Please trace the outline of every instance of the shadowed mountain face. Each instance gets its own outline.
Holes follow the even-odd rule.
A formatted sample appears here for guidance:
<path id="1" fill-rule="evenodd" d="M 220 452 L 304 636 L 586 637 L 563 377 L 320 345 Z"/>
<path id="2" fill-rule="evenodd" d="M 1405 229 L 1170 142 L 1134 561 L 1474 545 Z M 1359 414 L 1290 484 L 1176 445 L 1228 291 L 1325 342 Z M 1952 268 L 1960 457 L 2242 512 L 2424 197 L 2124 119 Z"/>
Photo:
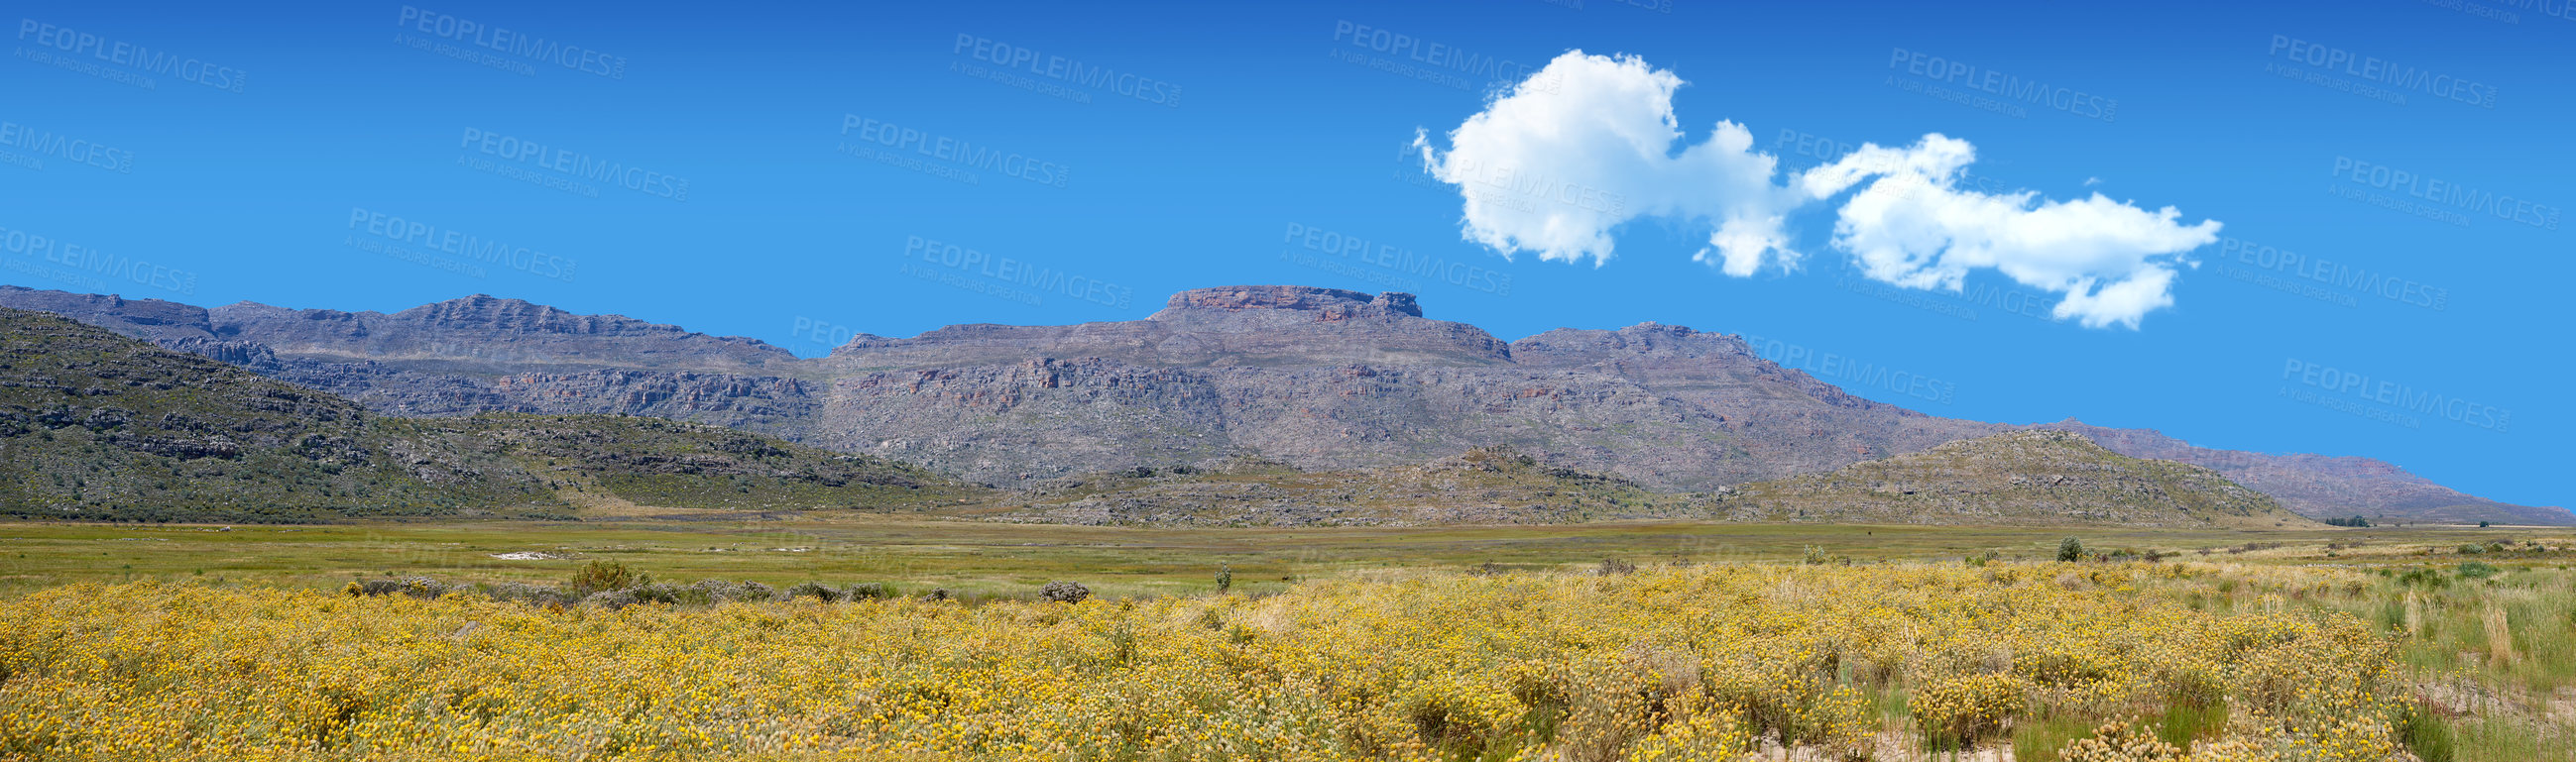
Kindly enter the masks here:
<path id="1" fill-rule="evenodd" d="M 624 413 L 720 424 L 846 452 L 878 454 L 980 482 L 1011 485 L 1140 466 L 1208 465 L 1257 456 L 1311 471 L 1419 464 L 1489 446 L 1509 446 L 1552 465 L 1602 473 L 1661 490 L 1702 489 L 1825 471 L 2023 427 L 1940 418 L 1866 399 L 1756 356 L 1740 337 L 1649 323 L 1616 330 L 1558 329 L 1507 344 L 1471 325 L 1428 319 L 1412 296 L 1290 286 L 1242 286 L 1184 291 L 1146 320 L 1061 326 L 956 325 L 900 340 L 862 334 L 824 359 L 799 359 L 757 340 L 710 336 L 614 316 L 582 316 L 514 300 L 472 297 L 390 314 L 235 305 L 208 311 L 182 305 L 0 287 L 0 305 L 48 310 L 350 398 L 385 414 L 440 416 L 479 412 Z M 2373 459 L 2209 451 L 2141 430 L 2102 429 L 2068 421 L 2056 424 L 2127 456 L 2174 459 L 2215 469 L 2312 516 L 2576 524 L 2565 510 L 2504 505 L 2460 494 Z"/>
<path id="2" fill-rule="evenodd" d="M 182 521 L 308 521 L 350 517 L 471 516 L 566 517 L 575 510 L 642 503 L 665 509 L 764 510 L 830 508 L 911 509 L 981 492 L 914 468 L 867 456 L 832 453 L 720 427 L 643 417 L 484 415 L 438 419 L 377 416 L 353 401 L 40 312 L 0 309 L 0 493 L 0 515 L 47 518 Z"/>

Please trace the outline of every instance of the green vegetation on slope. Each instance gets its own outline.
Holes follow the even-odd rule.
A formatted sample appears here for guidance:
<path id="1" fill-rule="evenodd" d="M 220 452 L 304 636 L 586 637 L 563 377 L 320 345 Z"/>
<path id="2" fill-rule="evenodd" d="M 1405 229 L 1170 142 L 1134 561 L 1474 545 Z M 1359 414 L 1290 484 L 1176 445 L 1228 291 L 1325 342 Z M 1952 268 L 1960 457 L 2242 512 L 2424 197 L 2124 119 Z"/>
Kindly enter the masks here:
<path id="1" fill-rule="evenodd" d="M 208 358 L 166 350 L 45 313 L 0 309 L 0 490 L 0 516 L 125 521 L 305 522 L 364 517 L 565 518 L 598 502 L 657 508 L 736 510 L 917 507 L 974 491 L 916 469 L 865 456 L 845 456 L 712 426 L 616 416 L 484 415 L 459 419 L 405 419 L 374 416 L 347 399 L 264 378 Z"/>
<path id="2" fill-rule="evenodd" d="M 1740 485 L 1720 491 L 1727 516 L 1740 520 L 1952 524 L 2033 524 L 2066 523 L 2185 527 L 2190 526 L 2291 527 L 2315 526 L 2261 493 L 2238 485 L 2213 470 L 2181 463 L 2133 458 L 2114 453 L 2076 434 L 2053 431 L 2024 431 L 1947 443 L 1923 452 L 1857 463 L 1832 472 Z"/>
<path id="3" fill-rule="evenodd" d="M 501 515 L 559 513 L 562 503 L 546 495 L 547 484 L 503 460 L 389 436 L 361 406 L 338 397 L 262 378 L 212 359 L 171 352 L 49 314 L 0 309 L 0 476 L 0 512 L 20 516 L 101 520 L 281 522 L 360 516 L 445 516 L 502 506 Z"/>
<path id="4" fill-rule="evenodd" d="M 576 492 L 601 491 L 608 497 L 642 506 L 741 511 L 832 509 L 921 509 L 945 504 L 985 492 L 919 468 L 873 456 L 841 454 L 716 426 L 634 416 L 484 414 L 464 418 L 387 420 L 423 439 L 443 439 L 460 448 L 478 448 L 512 461 L 527 472 L 549 474 Z"/>
<path id="5" fill-rule="evenodd" d="M 1483 524 L 1565 523 L 1621 519 L 1705 516 L 1709 495 L 1657 492 L 1618 477 L 1547 466 L 1508 447 L 1476 448 L 1458 456 L 1416 465 L 1308 473 L 1271 461 L 1243 460 L 1215 469 L 1141 469 L 1066 479 L 1039 485 L 1003 506 L 1002 520 L 1089 524 L 1150 524 L 1220 526 Z"/>
<path id="6" fill-rule="evenodd" d="M 1218 469 L 1137 469 L 1043 483 L 1012 501 L 997 501 L 998 519 L 1083 524 L 1167 524 L 1232 526 L 1570 523 L 1621 519 L 1674 518 L 1778 522 L 2075 525 L 2284 528 L 2315 526 L 2266 497 L 2203 467 L 2121 456 L 2072 433 L 2025 431 L 1949 443 L 1928 451 L 1855 464 L 1833 472 L 1739 485 L 1707 493 L 1660 493 L 1618 477 L 1548 466 L 1509 448 L 1486 448 L 1416 466 L 1309 472 L 1266 461 L 1243 461 Z"/>

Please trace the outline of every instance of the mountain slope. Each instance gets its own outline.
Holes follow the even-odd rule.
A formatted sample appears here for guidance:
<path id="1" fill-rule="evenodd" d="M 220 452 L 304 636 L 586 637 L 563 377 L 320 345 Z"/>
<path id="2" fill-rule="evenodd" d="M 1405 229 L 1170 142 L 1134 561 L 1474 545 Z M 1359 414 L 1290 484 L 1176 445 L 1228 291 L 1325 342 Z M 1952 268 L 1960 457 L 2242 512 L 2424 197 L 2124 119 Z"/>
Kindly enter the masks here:
<path id="1" fill-rule="evenodd" d="M 1949 524 L 2083 523 L 2134 526 L 2214 526 L 2237 527 L 2314 526 L 2266 495 L 2235 484 L 2217 472 L 2198 466 L 2122 456 L 2071 432 L 2025 431 L 1947 443 L 1923 452 L 1858 463 L 1827 473 L 1741 485 L 1725 490 L 1719 504 L 1736 520 Z"/>
<path id="2" fill-rule="evenodd" d="M 1853 464 L 1834 471 L 1688 493 L 1657 492 L 1625 479 L 1547 465 L 1508 448 L 1483 448 L 1421 465 L 1311 472 L 1263 461 L 1239 461 L 1216 469 L 1138 470 L 1054 480 L 1002 501 L 998 520 L 1085 524 L 1308 525 L 1524 524 L 1648 518 L 1742 521 L 1959 525 L 2019 524 L 2202 528 L 2316 527 L 2266 496 L 2198 466 L 2121 456 L 2067 431 L 2025 431 L 1951 442 L 1920 452 Z"/>
<path id="3" fill-rule="evenodd" d="M 2509 505 L 2460 493 L 2386 462 L 2370 458 L 2305 454 L 2265 454 L 2197 447 L 2152 430 L 2103 428 L 2070 419 L 2034 428 L 2075 432 L 2111 450 L 2136 457 L 2173 461 L 2217 469 L 2243 485 L 2267 493 L 2303 515 L 2324 519 L 2363 515 L 2371 519 L 2463 524 L 2487 521 L 2504 524 L 2576 525 L 2567 508 Z"/>
<path id="4" fill-rule="evenodd" d="M 544 474 L 559 485 L 554 494 L 580 506 L 592 492 L 602 501 L 705 510 L 895 509 L 918 510 L 939 507 L 986 492 L 912 466 L 863 455 L 840 454 L 710 425 L 632 416 L 483 414 L 460 418 L 379 420 L 414 439 L 444 441 L 449 447 L 504 457 L 527 473 Z"/>
<path id="5" fill-rule="evenodd" d="M 1741 336 L 1696 331 L 1687 327 L 1648 323 L 1615 330 L 1557 329 L 1513 342 L 1513 356 L 1521 366 L 1557 368 L 1617 377 L 1709 412 L 1728 428 L 1735 440 L 1768 467 L 1743 473 L 1744 478 L 1756 479 L 1827 470 L 1857 461 L 1917 451 L 1960 438 L 1982 436 L 1997 430 L 1990 424 L 1937 417 L 1856 396 L 1805 373 L 1761 358 Z"/>
<path id="6" fill-rule="evenodd" d="M 485 415 L 450 420 L 382 417 L 349 400 L 256 375 L 206 357 L 169 351 L 56 315 L 0 308 L 0 515 L 100 520 L 304 521 L 346 517 L 465 516 L 566 517 L 589 496 L 651 506 L 710 509 L 913 508 L 942 504 L 978 490 L 880 458 L 832 453 L 713 426 L 642 418 Z"/>
<path id="7" fill-rule="evenodd" d="M 0 511 L 22 516 L 127 520 L 205 519 L 231 521 L 302 520 L 331 515 L 454 515 L 464 506 L 506 505 L 540 513 L 561 505 L 545 495 L 546 483 L 500 459 L 386 436 L 360 405 L 327 394 L 256 376 L 210 359 L 167 351 L 52 315 L 0 309 L 0 464 Z"/>

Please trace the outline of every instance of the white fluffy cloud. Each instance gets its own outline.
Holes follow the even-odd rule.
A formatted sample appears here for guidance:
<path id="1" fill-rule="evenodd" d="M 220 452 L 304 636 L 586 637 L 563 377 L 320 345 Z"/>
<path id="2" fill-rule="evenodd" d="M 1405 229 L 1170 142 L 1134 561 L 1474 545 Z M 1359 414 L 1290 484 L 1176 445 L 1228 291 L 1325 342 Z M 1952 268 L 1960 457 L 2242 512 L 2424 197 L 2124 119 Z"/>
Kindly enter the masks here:
<path id="1" fill-rule="evenodd" d="M 1448 134 L 1450 148 L 1442 153 L 1417 134 L 1428 173 L 1463 189 L 1466 237 L 1503 253 L 1534 252 L 1544 260 L 1605 263 L 1613 254 L 1612 228 L 1636 218 L 1659 217 L 1704 221 L 1715 230 L 1710 245 L 1721 268 L 1732 274 L 1751 275 L 1767 256 L 1794 262 L 1798 254 L 1784 248 L 1783 214 L 1798 204 L 1792 193 L 1771 183 L 1775 159 L 1752 151 L 1752 135 L 1740 125 L 1721 121 L 1708 141 L 1674 150 L 1684 137 L 1671 108 L 1673 92 L 1684 83 L 1670 72 L 1651 69 L 1641 59 L 1587 56 L 1577 51 L 1563 56 Z"/>
<path id="2" fill-rule="evenodd" d="M 1865 276 L 1907 288 L 1959 291 L 1970 271 L 1989 268 L 2020 284 L 2064 295 L 2053 314 L 2091 327 L 2136 326 L 2147 312 L 2173 305 L 2171 287 L 2190 250 L 2215 241 L 2218 221 L 2184 225 L 2174 207 L 2151 211 L 2099 195 L 2072 201 L 2047 201 L 2034 192 L 1995 194 L 1958 188 L 1957 180 L 1976 155 L 1968 142 L 1933 134 L 1903 149 L 1868 144 L 1835 162 L 1775 182 L 1776 160 L 1753 149 L 1749 130 L 1721 121 L 1703 143 L 1687 144 L 1670 105 L 1683 80 L 1633 57 L 1610 58 L 1573 51 L 1557 58 L 1530 79 L 1551 86 L 1515 88 L 1449 133 L 1446 152 L 1416 135 L 1427 173 L 1462 189 L 1465 237 L 1502 253 L 1534 252 L 1544 260 L 1605 263 L 1614 253 L 1614 228 L 1635 219 L 1658 218 L 1708 226 L 1710 243 L 1693 256 L 1731 276 L 1751 276 L 1767 264 L 1794 269 L 1800 260 L 1785 223 L 1790 212 L 1850 193 L 1837 212 L 1831 245 L 1852 256 Z"/>
<path id="3" fill-rule="evenodd" d="M 1825 200 L 1867 181 L 1839 210 L 1833 240 L 1835 247 L 1851 254 L 1867 277 L 1910 288 L 1960 291 L 1970 270 L 1993 269 L 2023 285 L 2065 295 L 2052 314 L 2059 319 L 2075 318 L 2089 328 L 2119 323 L 2135 329 L 2144 313 L 2173 304 L 2170 288 L 2184 253 L 2215 241 L 2219 222 L 2180 225 L 2178 211 L 2170 206 L 2153 212 L 2096 194 L 2074 201 L 2041 201 L 2035 192 L 1993 194 L 1956 188 L 1958 174 L 1974 160 L 1974 148 L 1967 142 L 1934 134 L 1903 150 L 1868 144 L 1835 162 L 1801 174 L 1796 182 L 1812 199 Z"/>

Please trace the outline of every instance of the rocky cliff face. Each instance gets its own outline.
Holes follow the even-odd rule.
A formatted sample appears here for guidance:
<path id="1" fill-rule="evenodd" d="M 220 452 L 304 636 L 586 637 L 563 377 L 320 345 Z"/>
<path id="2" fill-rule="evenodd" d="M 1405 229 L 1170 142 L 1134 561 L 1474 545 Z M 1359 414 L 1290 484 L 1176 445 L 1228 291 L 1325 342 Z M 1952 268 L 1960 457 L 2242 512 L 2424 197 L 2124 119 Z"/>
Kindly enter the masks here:
<path id="1" fill-rule="evenodd" d="M 1608 472 L 1671 488 L 1711 487 L 1767 468 L 1730 442 L 1718 420 L 1704 411 L 1615 378 L 1509 367 L 1333 365 L 1318 367 L 1156 367 L 1098 358 L 1032 360 L 1018 365 L 884 371 L 836 379 L 815 442 L 828 447 L 884 455 L 1007 485 L 1131 465 L 1197 464 L 1243 455 L 1261 455 L 1311 470 L 1418 463 L 1490 444 L 1509 444 L 1562 464 Z"/>
<path id="2" fill-rule="evenodd" d="M 2000 430 L 1991 424 L 1928 416 L 1912 410 L 1851 395 L 1840 388 L 1757 356 L 1742 337 L 1650 323 L 1614 330 L 1556 329 L 1512 343 L 1514 359 L 1523 367 L 1546 367 L 1619 378 L 1709 413 L 1761 467 L 1743 470 L 1733 482 L 1834 469 L 1852 462 L 1917 451 L 1960 438 L 1980 436 Z"/>
<path id="3" fill-rule="evenodd" d="M 1011 364 L 1035 358 L 1098 358 L 1145 366 L 1304 366 L 1345 362 L 1390 365 L 1506 365 L 1512 362 L 1509 346 L 1472 325 L 1425 319 L 1411 295 L 1391 293 L 1371 297 L 1357 292 L 1293 286 L 1241 286 L 1185 291 L 1173 296 L 1164 309 L 1140 321 L 1035 327 L 978 324 L 946 327 L 904 340 L 863 335 L 835 350 L 823 365 L 837 372 Z"/>
<path id="4" fill-rule="evenodd" d="M 230 305 L 206 311 L 213 338 L 261 343 L 283 357 L 339 362 L 366 361 L 445 372 L 494 372 L 591 368 L 629 368 L 750 373 L 797 360 L 788 351 L 750 338 L 710 336 L 615 315 L 579 315 L 525 301 L 476 295 L 392 313 L 298 310 L 251 303 Z"/>
<path id="5" fill-rule="evenodd" d="M 1146 320 L 1059 326 L 959 325 L 900 339 L 861 335 L 826 358 L 802 359 L 752 339 L 715 337 L 617 316 L 583 316 L 521 301 L 478 296 L 392 313 L 293 310 L 249 304 L 207 310 L 176 304 L 0 287 L 0 305 L 47 310 L 354 399 L 382 413 L 433 417 L 486 411 L 649 415 L 724 425 L 834 449 L 895 458 L 975 481 L 1016 486 L 1072 475 L 1141 466 L 1201 465 L 1257 455 L 1313 471 L 1417 464 L 1484 446 L 1511 446 L 1553 465 L 1613 475 L 1659 490 L 1699 489 L 1822 472 L 2020 427 L 1935 417 L 1868 399 L 1758 357 L 1741 337 L 1649 323 L 1616 330 L 1558 329 L 1507 344 L 1472 325 L 1429 319 L 1413 297 L 1294 286 L 1240 286 L 1182 291 Z M 2374 459 L 2206 451 L 2145 431 L 2105 429 L 2056 423 L 2122 454 L 2203 464 L 2312 515 L 2576 523 L 2565 510 L 2504 505 L 2458 494 Z"/>

